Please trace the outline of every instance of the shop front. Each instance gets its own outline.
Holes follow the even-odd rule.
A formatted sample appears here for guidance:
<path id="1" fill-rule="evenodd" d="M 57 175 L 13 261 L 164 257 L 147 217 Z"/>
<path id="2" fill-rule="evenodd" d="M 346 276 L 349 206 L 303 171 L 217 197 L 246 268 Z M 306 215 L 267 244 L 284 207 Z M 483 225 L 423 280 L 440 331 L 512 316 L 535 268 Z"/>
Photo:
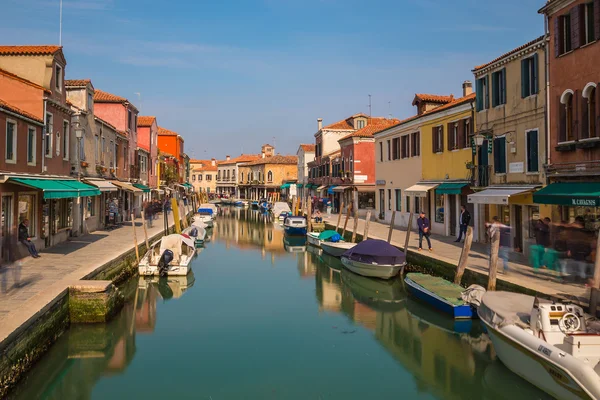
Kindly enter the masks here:
<path id="1" fill-rule="evenodd" d="M 460 227 L 460 223 L 461 205 L 465 205 L 468 212 L 473 216 L 473 205 L 468 204 L 467 199 L 467 194 L 471 192 L 468 183 L 469 182 L 443 182 L 433 189 L 433 204 L 434 208 L 432 211 L 432 232 L 449 236 L 458 236 Z"/>
<path id="2" fill-rule="evenodd" d="M 109 207 L 112 200 L 117 196 L 118 188 L 110 182 L 102 179 L 92 178 L 86 178 L 84 182 L 90 185 L 97 187 L 101 194 L 99 197 L 85 197 L 81 203 L 83 208 L 81 212 L 83 216 L 83 225 L 81 229 L 83 233 L 92 232 L 109 226 Z"/>
<path id="3" fill-rule="evenodd" d="M 415 215 L 419 214 L 421 210 L 424 210 L 431 223 L 431 229 L 433 233 L 444 234 L 445 230 L 444 226 L 445 220 L 445 216 L 444 211 L 446 208 L 445 204 L 446 198 L 443 194 L 436 196 L 433 190 L 439 186 L 439 183 L 427 182 L 418 182 L 418 183 L 405 189 L 405 212 L 403 216 L 406 221 L 402 226 L 408 226 L 409 213 L 412 211 Z M 417 216 L 413 220 L 413 228 L 416 227 L 416 222 Z"/>
<path id="4" fill-rule="evenodd" d="M 533 200 L 535 203 L 547 205 L 551 207 L 551 220 L 554 222 L 573 223 L 576 217 L 582 217 L 584 220 L 584 225 L 587 230 L 596 231 L 600 228 L 600 182 L 559 182 L 552 183 L 533 194 Z"/>
<path id="5" fill-rule="evenodd" d="M 109 181 L 118 188 L 117 196 L 110 201 L 109 208 L 113 209 L 114 217 L 113 224 L 119 224 L 131 220 L 131 213 L 136 217 L 141 217 L 141 198 L 143 191 L 135 187 L 131 184 L 127 182 L 114 180 Z"/>

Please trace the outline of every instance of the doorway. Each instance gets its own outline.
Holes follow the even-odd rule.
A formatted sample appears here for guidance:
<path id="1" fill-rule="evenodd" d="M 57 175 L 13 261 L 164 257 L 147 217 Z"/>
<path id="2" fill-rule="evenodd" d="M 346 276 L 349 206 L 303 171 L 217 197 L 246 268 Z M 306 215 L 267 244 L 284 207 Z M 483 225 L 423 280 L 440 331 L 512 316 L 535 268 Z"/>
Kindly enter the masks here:
<path id="1" fill-rule="evenodd" d="M 489 184 L 489 175 L 488 170 L 489 172 L 488 147 L 488 141 L 487 139 L 483 141 L 483 145 L 479 147 L 478 155 L 477 176 L 477 182 L 479 187 L 487 187 Z"/>
<path id="2" fill-rule="evenodd" d="M 522 205 L 515 205 L 514 208 L 514 250 L 518 252 L 523 252 L 522 217 Z"/>
<path id="3" fill-rule="evenodd" d="M 457 196 L 455 195 L 448 195 L 449 199 L 450 222 L 449 227 L 450 229 L 449 236 L 453 236 L 453 235 L 457 234 L 457 217 L 456 208 L 457 204 L 456 200 Z"/>
<path id="4" fill-rule="evenodd" d="M 380 189 L 379 192 L 379 208 L 380 216 L 384 216 L 385 214 L 385 189 Z"/>
<path id="5" fill-rule="evenodd" d="M 2 242 L 5 238 L 5 235 L 9 234 L 13 229 L 13 199 L 12 195 L 2 195 L 0 199 L 1 207 L 1 231 L 0 233 Z M 3 258 L 5 254 L 1 254 Z M 12 233 L 17 234 L 16 231 Z"/>

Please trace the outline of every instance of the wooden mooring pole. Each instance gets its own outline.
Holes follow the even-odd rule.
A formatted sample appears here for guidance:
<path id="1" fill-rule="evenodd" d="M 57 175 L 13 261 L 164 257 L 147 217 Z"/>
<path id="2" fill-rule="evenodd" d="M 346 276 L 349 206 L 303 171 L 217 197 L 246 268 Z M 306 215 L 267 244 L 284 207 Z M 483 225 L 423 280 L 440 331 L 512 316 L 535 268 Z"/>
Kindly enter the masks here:
<path id="1" fill-rule="evenodd" d="M 366 215 L 365 226 L 363 237 L 363 240 L 367 240 L 368 238 L 369 229 L 371 217 L 372 212 L 369 210 Z"/>
<path id="2" fill-rule="evenodd" d="M 342 238 L 344 238 L 347 226 L 350 213 L 350 204 L 347 208 L 347 212 L 344 225 L 342 234 Z"/>
<path id="3" fill-rule="evenodd" d="M 454 283 L 460 285 L 463 275 L 468 263 L 468 258 L 470 250 L 472 244 L 473 234 L 473 228 L 468 225 L 466 233 L 463 248 L 459 260 L 458 266 L 455 277 Z"/>
<path id="4" fill-rule="evenodd" d="M 411 233 L 412 231 L 412 222 L 414 214 L 412 211 L 409 216 L 409 218 L 406 235 L 405 240 L 404 252 L 406 253 L 408 249 L 409 242 Z"/>
<path id="5" fill-rule="evenodd" d="M 336 227 L 336 232 L 340 231 L 339 230 L 341 220 L 342 212 L 343 208 L 344 210 L 344 204 L 342 201 L 341 207 L 338 211 L 338 219 Z"/>
<path id="6" fill-rule="evenodd" d="M 358 225 L 358 220 L 359 220 L 357 211 L 355 211 L 354 214 L 354 221 L 352 237 L 351 242 L 354 243 L 356 242 L 356 236 Z"/>
<path id="7" fill-rule="evenodd" d="M 141 212 L 142 218 L 142 223 L 144 231 L 145 240 L 146 250 L 147 251 L 149 250 L 149 246 L 147 230 L 145 222 L 145 216 L 144 211 Z M 149 216 L 152 218 L 152 215 Z"/>
<path id="8" fill-rule="evenodd" d="M 489 277 L 487 291 L 496 291 L 497 266 L 498 256 L 500 240 L 500 232 L 498 228 L 493 236 L 491 240 L 491 247 L 489 263 Z"/>
<path id="9" fill-rule="evenodd" d="M 307 226 L 308 232 L 312 232 L 312 204 L 310 201 L 307 205 L 307 217 L 306 215 L 307 221 Z"/>
<path id="10" fill-rule="evenodd" d="M 599 229 L 596 247 L 596 251 L 595 266 L 591 287 L 590 296 L 590 307 L 589 311 L 591 315 L 596 316 L 597 314 L 597 308 L 600 301 L 600 231 Z"/>
<path id="11" fill-rule="evenodd" d="M 134 213 L 131 214 L 131 219 L 133 232 L 133 236 L 135 247 L 136 257 L 138 265 L 140 261 L 138 244 L 135 225 L 135 220 Z"/>
<path id="12" fill-rule="evenodd" d="M 392 236 L 394 227 L 396 212 L 397 211 L 393 211 L 392 213 L 391 220 L 389 228 L 387 243 L 391 243 Z"/>

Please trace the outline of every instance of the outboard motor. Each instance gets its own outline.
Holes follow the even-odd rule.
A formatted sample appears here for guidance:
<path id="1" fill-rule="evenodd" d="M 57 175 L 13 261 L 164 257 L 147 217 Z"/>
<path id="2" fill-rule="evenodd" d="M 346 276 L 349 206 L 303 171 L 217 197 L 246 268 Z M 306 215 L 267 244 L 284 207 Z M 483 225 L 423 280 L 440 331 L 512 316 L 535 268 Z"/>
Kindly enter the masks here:
<path id="1" fill-rule="evenodd" d="M 198 235 L 198 229 L 195 227 L 193 227 L 190 231 L 189 236 L 192 237 L 196 238 Z"/>
<path id="2" fill-rule="evenodd" d="M 173 260 L 174 256 L 172 251 L 167 249 L 163 253 L 158 263 L 158 267 L 159 275 L 162 276 L 166 276 L 170 262 Z"/>

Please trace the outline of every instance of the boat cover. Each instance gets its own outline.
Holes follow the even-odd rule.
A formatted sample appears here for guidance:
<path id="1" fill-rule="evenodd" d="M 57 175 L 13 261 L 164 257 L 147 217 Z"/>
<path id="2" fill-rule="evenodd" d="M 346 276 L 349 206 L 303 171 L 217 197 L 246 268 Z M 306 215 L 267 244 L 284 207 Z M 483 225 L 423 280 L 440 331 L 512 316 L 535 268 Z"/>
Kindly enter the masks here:
<path id="1" fill-rule="evenodd" d="M 338 242 L 342 239 L 339 233 L 333 230 L 325 230 L 319 234 L 318 239 L 322 241 Z"/>
<path id="2" fill-rule="evenodd" d="M 218 209 L 216 205 L 214 204 L 208 203 L 204 203 L 200 205 L 199 208 L 204 209 L 212 209 L 213 211 L 213 213 L 217 213 Z"/>
<path id="3" fill-rule="evenodd" d="M 406 277 L 425 289 L 444 299 L 450 303 L 456 306 L 464 305 L 465 303 L 462 298 L 463 288 L 459 285 L 455 284 L 440 277 L 437 277 L 421 273 L 408 273 Z"/>
<path id="4" fill-rule="evenodd" d="M 382 265 L 400 265 L 406 263 L 406 257 L 404 253 L 395 247 L 385 241 L 377 239 L 370 239 L 361 242 L 344 253 L 343 256 L 355 261 Z"/>
<path id="5" fill-rule="evenodd" d="M 212 215 L 214 213 L 212 208 L 199 208 L 197 212 L 197 213 L 201 214 L 205 214 Z"/>
<path id="6" fill-rule="evenodd" d="M 273 205 L 272 209 L 273 215 L 277 217 L 282 213 L 285 212 L 291 212 L 291 210 L 288 204 L 284 202 L 277 202 Z"/>
<path id="7" fill-rule="evenodd" d="M 173 264 L 178 265 L 180 261 L 182 251 L 181 247 L 183 239 L 183 236 L 179 234 L 172 234 L 161 238 L 160 253 L 161 254 L 166 250 L 171 250 L 173 253 Z"/>
<path id="8" fill-rule="evenodd" d="M 535 298 L 531 296 L 517 293 L 498 291 L 488 291 L 483 297 L 481 304 L 478 310 L 479 317 L 494 326 L 516 325 L 525 328 L 529 327 L 530 316 Z"/>

